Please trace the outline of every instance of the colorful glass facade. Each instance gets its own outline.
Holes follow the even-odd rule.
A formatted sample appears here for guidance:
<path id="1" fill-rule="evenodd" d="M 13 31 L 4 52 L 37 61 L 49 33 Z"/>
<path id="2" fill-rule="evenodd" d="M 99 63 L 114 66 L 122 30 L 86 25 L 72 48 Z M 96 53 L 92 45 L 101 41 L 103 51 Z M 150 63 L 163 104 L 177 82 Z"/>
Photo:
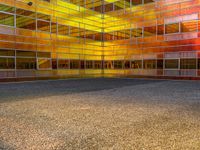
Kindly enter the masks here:
<path id="1" fill-rule="evenodd" d="M 200 40 L 199 35 L 200 25 L 199 21 L 200 7 L 200 0 L 0 0 L 0 79 L 20 78 L 55 77 L 73 77 L 77 76 L 84 77 L 91 76 L 95 77 L 122 76 L 131 76 L 172 77 L 192 77 L 196 78 L 200 77 Z"/>

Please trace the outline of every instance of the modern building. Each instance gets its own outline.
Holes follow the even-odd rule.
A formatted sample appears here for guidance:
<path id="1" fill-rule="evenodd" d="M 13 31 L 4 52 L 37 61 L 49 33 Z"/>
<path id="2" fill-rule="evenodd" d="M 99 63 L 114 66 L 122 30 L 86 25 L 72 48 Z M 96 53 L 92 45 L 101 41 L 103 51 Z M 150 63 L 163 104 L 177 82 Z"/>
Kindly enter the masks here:
<path id="1" fill-rule="evenodd" d="M 200 24 L 199 20 L 200 16 L 200 0 L 0 0 L 0 80 L 27 78 L 25 79 L 52 78 L 75 77 L 107 77 L 118 76 L 170 78 L 200 78 Z"/>

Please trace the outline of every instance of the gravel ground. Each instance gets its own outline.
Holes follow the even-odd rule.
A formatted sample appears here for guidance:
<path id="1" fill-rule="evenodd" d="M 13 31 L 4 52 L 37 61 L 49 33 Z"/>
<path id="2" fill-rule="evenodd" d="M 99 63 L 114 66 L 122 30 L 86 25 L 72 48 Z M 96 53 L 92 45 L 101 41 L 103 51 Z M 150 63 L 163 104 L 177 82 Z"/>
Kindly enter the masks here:
<path id="1" fill-rule="evenodd" d="M 181 81 L 159 80 L 133 79 L 74 79 L 72 80 L 42 81 L 31 82 L 0 84 L 0 149 L 21 150 L 110 150 L 196 150 L 200 150 L 200 81 Z"/>

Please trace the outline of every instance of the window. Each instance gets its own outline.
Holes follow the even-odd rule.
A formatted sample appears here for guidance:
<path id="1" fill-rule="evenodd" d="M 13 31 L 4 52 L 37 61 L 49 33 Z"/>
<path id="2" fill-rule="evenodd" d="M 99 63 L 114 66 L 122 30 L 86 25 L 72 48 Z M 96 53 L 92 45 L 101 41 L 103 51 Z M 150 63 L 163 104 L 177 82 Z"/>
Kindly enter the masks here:
<path id="1" fill-rule="evenodd" d="M 94 7 L 94 10 L 98 12 L 101 12 L 102 14 L 103 10 L 103 5 L 99 6 Z"/>
<path id="2" fill-rule="evenodd" d="M 144 37 L 149 36 L 157 35 L 156 34 L 156 26 L 152 26 L 150 27 L 144 27 Z"/>
<path id="3" fill-rule="evenodd" d="M 100 61 L 94 61 L 94 69 L 101 69 L 102 67 L 102 62 Z"/>
<path id="4" fill-rule="evenodd" d="M 165 34 L 178 33 L 179 33 L 179 23 L 175 23 L 173 24 L 166 24 L 165 27 Z"/>
<path id="5" fill-rule="evenodd" d="M 50 3 L 50 0 L 42 0 L 42 1 Z"/>
<path id="6" fill-rule="evenodd" d="M 104 41 L 113 40 L 113 37 L 112 33 L 107 33 L 103 34 Z"/>
<path id="7" fill-rule="evenodd" d="M 38 69 L 51 69 L 52 67 L 51 57 L 51 53 L 49 52 L 37 52 L 37 56 L 38 58 L 37 62 L 38 66 Z"/>
<path id="8" fill-rule="evenodd" d="M 200 21 L 199 19 L 197 25 L 198 23 L 198 31 L 200 31 Z"/>
<path id="9" fill-rule="evenodd" d="M 118 40 L 125 39 L 125 33 L 122 29 L 121 31 L 114 31 L 113 33 L 114 37 L 113 35 L 114 40 Z"/>
<path id="10" fill-rule="evenodd" d="M 38 52 L 37 55 L 37 57 L 47 58 L 51 58 L 51 53 L 49 52 Z"/>
<path id="11" fill-rule="evenodd" d="M 142 37 L 143 33 L 143 29 L 141 28 L 137 28 L 137 33 L 136 37 Z"/>
<path id="12" fill-rule="evenodd" d="M 130 61 L 125 61 L 124 63 L 124 67 L 125 69 L 129 69 L 130 67 Z"/>
<path id="13" fill-rule="evenodd" d="M 59 25 L 58 23 L 58 34 L 63 35 L 69 35 L 69 27 L 64 25 Z"/>
<path id="14" fill-rule="evenodd" d="M 169 59 L 165 60 L 165 68 L 168 69 L 178 69 L 179 67 L 179 60 L 177 59 Z"/>
<path id="15" fill-rule="evenodd" d="M 75 36 L 79 36 L 80 31 L 78 30 L 81 30 L 77 27 L 74 27 L 70 26 L 70 35 Z"/>
<path id="16" fill-rule="evenodd" d="M 85 61 L 84 60 L 80 60 L 80 69 L 85 69 Z"/>
<path id="17" fill-rule="evenodd" d="M 181 25 L 181 32 L 190 32 L 197 31 L 197 21 L 196 20 L 194 21 L 182 22 Z"/>
<path id="18" fill-rule="evenodd" d="M 50 32 L 50 22 L 39 20 L 37 20 L 37 30 L 39 31 Z"/>
<path id="19" fill-rule="evenodd" d="M 10 26 L 14 26 L 14 15 L 10 14 L 2 13 L 0 11 L 0 24 Z"/>
<path id="20" fill-rule="evenodd" d="M 131 65 L 129 66 L 133 69 L 141 69 L 142 67 L 142 60 L 133 60 L 132 62 L 131 60 Z"/>
<path id="21" fill-rule="evenodd" d="M 164 25 L 158 25 L 157 28 L 157 35 L 163 35 L 164 33 Z"/>
<path id="22" fill-rule="evenodd" d="M 146 69 L 156 69 L 156 60 L 144 60 L 143 63 L 143 68 Z"/>
<path id="23" fill-rule="evenodd" d="M 195 59 L 181 59 L 180 62 L 180 68 L 183 69 L 196 69 L 197 67 L 197 60 Z"/>
<path id="24" fill-rule="evenodd" d="M 200 59 L 198 59 L 198 69 L 200 69 Z"/>
<path id="25" fill-rule="evenodd" d="M 131 0 L 132 2 L 133 7 L 135 5 L 137 5 L 142 4 L 142 0 Z"/>
<path id="26" fill-rule="evenodd" d="M 131 31 L 130 35 L 131 33 L 131 37 L 142 37 L 142 29 L 140 28 L 136 29 L 131 29 L 130 33 Z"/>
<path id="27" fill-rule="evenodd" d="M 4 12 L 13 13 L 14 13 L 15 9 L 14 7 L 9 6 L 1 4 L 0 5 L 0 11 Z"/>
<path id="28" fill-rule="evenodd" d="M 15 55 L 15 51 L 13 50 L 8 50 L 0 49 L 0 69 L 15 69 L 15 57 L 14 59 Z"/>
<path id="29" fill-rule="evenodd" d="M 58 68 L 61 69 L 69 69 L 69 60 L 58 60 Z"/>
<path id="30" fill-rule="evenodd" d="M 27 29 L 32 30 L 36 30 L 36 20 L 28 17 L 22 16 L 16 16 L 16 27 L 19 28 Z"/>
<path id="31" fill-rule="evenodd" d="M 0 56 L 15 56 L 15 51 L 13 50 L 1 50 L 0 48 Z"/>
<path id="32" fill-rule="evenodd" d="M 37 61 L 38 65 L 38 69 L 51 69 L 52 68 L 51 65 L 51 59 L 39 58 Z"/>
<path id="33" fill-rule="evenodd" d="M 113 9 L 114 11 L 118 10 L 123 9 L 123 6 L 120 7 L 119 5 L 119 1 L 117 1 L 113 3 L 114 7 L 113 5 L 114 8 Z M 102 8 L 102 10 L 103 10 L 103 9 Z"/>
<path id="34" fill-rule="evenodd" d="M 36 69 L 36 52 L 28 51 L 16 51 L 16 58 L 17 56 L 16 61 L 16 68 L 19 69 Z"/>
<path id="35" fill-rule="evenodd" d="M 70 60 L 70 69 L 79 69 L 79 60 Z"/>
<path id="36" fill-rule="evenodd" d="M 51 16 L 39 13 L 37 13 L 37 30 L 39 31 L 50 32 L 50 26 Z"/>
<path id="37" fill-rule="evenodd" d="M 40 20 L 50 21 L 51 20 L 51 16 L 49 15 L 38 13 L 37 14 L 37 19 Z"/>
<path id="38" fill-rule="evenodd" d="M 109 3 L 109 4 L 104 5 L 104 12 L 114 11 L 113 10 L 114 6 L 113 3 Z"/>
<path id="39" fill-rule="evenodd" d="M 34 57 L 35 59 L 36 55 L 36 52 L 28 51 L 16 51 L 16 56 L 19 57 Z"/>
<path id="40" fill-rule="evenodd" d="M 32 30 L 36 30 L 36 23 L 35 16 L 36 16 L 35 12 L 34 12 L 27 10 L 17 8 L 16 11 L 16 27 L 19 28 L 27 29 Z"/>
<path id="41" fill-rule="evenodd" d="M 53 23 L 52 21 L 51 26 L 51 33 L 57 34 L 57 23 Z"/>
<path id="42" fill-rule="evenodd" d="M 57 65 L 57 59 L 52 59 L 52 69 L 57 69 L 58 68 Z"/>
<path id="43" fill-rule="evenodd" d="M 131 32 L 130 34 L 130 29 L 126 29 L 128 30 L 124 30 L 124 38 L 126 39 L 130 39 L 131 35 L 130 37 Z"/>
<path id="44" fill-rule="evenodd" d="M 93 61 L 86 61 L 86 68 L 88 69 L 92 69 L 93 67 Z"/>
<path id="45" fill-rule="evenodd" d="M 34 18 L 36 17 L 36 13 L 31 11 L 18 8 L 16 10 L 16 14 L 19 16 L 25 16 L 29 17 Z"/>
<path id="46" fill-rule="evenodd" d="M 123 67 L 123 61 L 114 61 L 114 68 L 117 69 L 122 69 Z"/>
<path id="47" fill-rule="evenodd" d="M 17 57 L 16 62 L 17 69 L 36 69 L 36 58 L 18 58 Z"/>
<path id="48" fill-rule="evenodd" d="M 113 63 L 113 61 L 104 61 L 104 68 L 107 69 L 113 69 L 114 68 Z"/>
<path id="49" fill-rule="evenodd" d="M 0 69 L 15 69 L 15 59 L 13 58 L 3 58 L 5 57 L 1 58 L 0 56 Z"/>
<path id="50" fill-rule="evenodd" d="M 157 69 L 163 69 L 163 60 L 161 59 L 159 60 L 157 60 Z"/>
<path id="51" fill-rule="evenodd" d="M 156 0 L 144 0 L 144 4 L 151 3 L 155 1 Z"/>

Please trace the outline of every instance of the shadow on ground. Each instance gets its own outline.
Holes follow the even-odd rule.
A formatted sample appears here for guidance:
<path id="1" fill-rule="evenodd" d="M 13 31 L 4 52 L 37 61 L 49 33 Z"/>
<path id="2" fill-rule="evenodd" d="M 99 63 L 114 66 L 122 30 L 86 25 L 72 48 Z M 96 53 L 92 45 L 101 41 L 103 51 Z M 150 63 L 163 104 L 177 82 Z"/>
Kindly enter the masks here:
<path id="1" fill-rule="evenodd" d="M 147 84 L 151 83 L 164 82 L 164 80 L 160 80 L 130 79 L 112 79 L 99 78 L 95 79 L 74 79 L 58 80 L 42 81 L 14 83 L 4 83 L 0 84 L 0 102 L 6 100 L 18 100 L 35 98 L 51 96 L 67 94 L 78 93 L 94 91 L 106 90 L 115 88 L 119 88 L 127 86 L 134 86 L 142 84 Z"/>
<path id="2" fill-rule="evenodd" d="M 2 142 L 4 141 L 0 139 L 0 150 L 16 150 L 16 149 L 4 142 Z"/>

